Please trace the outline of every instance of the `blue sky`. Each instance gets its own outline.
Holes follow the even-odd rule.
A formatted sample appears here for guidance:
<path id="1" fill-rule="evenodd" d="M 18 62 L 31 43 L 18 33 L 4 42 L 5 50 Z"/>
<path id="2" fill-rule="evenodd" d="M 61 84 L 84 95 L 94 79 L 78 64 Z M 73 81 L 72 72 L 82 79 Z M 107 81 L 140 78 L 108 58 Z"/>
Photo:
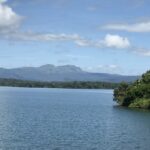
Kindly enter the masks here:
<path id="1" fill-rule="evenodd" d="M 149 43 L 150 29 L 150 1 L 148 0 L 90 0 L 28 0 L 24 1 L 18 0 L 1 0 L 0 3 L 0 67 L 4 67 L 11 68 L 25 66 L 38 66 L 46 64 L 63 65 L 69 64 L 78 66 L 87 71 L 94 72 L 101 72 L 122 74 L 131 75 L 141 74 L 149 69 L 150 69 L 150 47 Z"/>

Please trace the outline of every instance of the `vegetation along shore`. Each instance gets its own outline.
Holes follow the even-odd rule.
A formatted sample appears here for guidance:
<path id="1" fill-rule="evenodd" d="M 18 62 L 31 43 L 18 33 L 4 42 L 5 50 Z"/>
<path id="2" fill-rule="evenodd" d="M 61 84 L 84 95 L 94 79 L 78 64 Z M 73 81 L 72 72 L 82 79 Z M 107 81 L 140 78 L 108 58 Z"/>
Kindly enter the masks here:
<path id="1" fill-rule="evenodd" d="M 0 86 L 4 86 L 17 87 L 29 87 L 46 88 L 63 88 L 80 89 L 113 89 L 117 87 L 118 87 L 119 84 L 117 83 L 101 82 L 84 81 L 76 81 L 60 82 L 46 82 L 32 81 L 24 80 L 8 79 L 0 79 Z"/>
<path id="2" fill-rule="evenodd" d="M 141 78 L 133 83 L 130 84 L 126 83 L 121 83 L 114 91 L 114 101 L 115 101 L 119 104 L 123 106 L 132 107 L 130 108 L 135 108 L 150 109 L 150 71 L 147 71 L 146 73 L 141 76 Z"/>

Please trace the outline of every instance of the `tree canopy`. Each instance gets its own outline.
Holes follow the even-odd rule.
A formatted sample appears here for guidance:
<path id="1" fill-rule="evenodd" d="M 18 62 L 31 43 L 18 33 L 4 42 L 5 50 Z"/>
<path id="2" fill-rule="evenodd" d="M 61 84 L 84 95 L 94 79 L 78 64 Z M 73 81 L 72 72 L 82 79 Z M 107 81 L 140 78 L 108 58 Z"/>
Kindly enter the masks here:
<path id="1" fill-rule="evenodd" d="M 113 89 L 117 87 L 118 85 L 118 83 L 101 82 L 97 82 L 81 81 L 65 82 L 48 82 L 32 81 L 19 80 L 13 79 L 0 79 L 0 86 L 4 86 L 21 87 L 31 87 L 48 88 L 64 88 L 81 89 Z"/>
<path id="2" fill-rule="evenodd" d="M 133 83 L 121 83 L 114 91 L 114 100 L 118 103 L 123 106 L 131 107 L 142 108 L 150 109 L 150 71 L 147 71 L 146 73 L 141 76 L 141 78 Z"/>

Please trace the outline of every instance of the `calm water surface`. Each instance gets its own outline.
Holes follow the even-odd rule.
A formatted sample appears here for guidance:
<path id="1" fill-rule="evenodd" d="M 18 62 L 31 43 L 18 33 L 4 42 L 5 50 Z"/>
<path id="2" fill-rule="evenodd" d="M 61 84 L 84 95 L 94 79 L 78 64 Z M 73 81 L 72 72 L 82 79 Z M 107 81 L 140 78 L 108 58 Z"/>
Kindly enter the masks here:
<path id="1" fill-rule="evenodd" d="M 134 110 L 116 107 L 112 99 L 113 90 L 86 90 L 52 89 L 40 89 L 18 88 L 14 88 L 0 87 L 0 150 L 150 150 L 150 112 Z"/>

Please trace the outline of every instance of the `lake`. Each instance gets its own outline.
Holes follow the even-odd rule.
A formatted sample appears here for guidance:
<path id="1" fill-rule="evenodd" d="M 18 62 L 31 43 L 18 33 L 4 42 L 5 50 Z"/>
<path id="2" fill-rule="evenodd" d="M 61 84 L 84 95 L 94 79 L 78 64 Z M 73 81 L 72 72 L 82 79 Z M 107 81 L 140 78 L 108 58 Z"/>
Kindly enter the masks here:
<path id="1" fill-rule="evenodd" d="M 150 112 L 135 110 L 119 107 L 113 102 L 113 90 L 83 90 L 61 89 L 54 89 L 18 88 L 0 87 L 0 150 L 150 150 Z"/>

